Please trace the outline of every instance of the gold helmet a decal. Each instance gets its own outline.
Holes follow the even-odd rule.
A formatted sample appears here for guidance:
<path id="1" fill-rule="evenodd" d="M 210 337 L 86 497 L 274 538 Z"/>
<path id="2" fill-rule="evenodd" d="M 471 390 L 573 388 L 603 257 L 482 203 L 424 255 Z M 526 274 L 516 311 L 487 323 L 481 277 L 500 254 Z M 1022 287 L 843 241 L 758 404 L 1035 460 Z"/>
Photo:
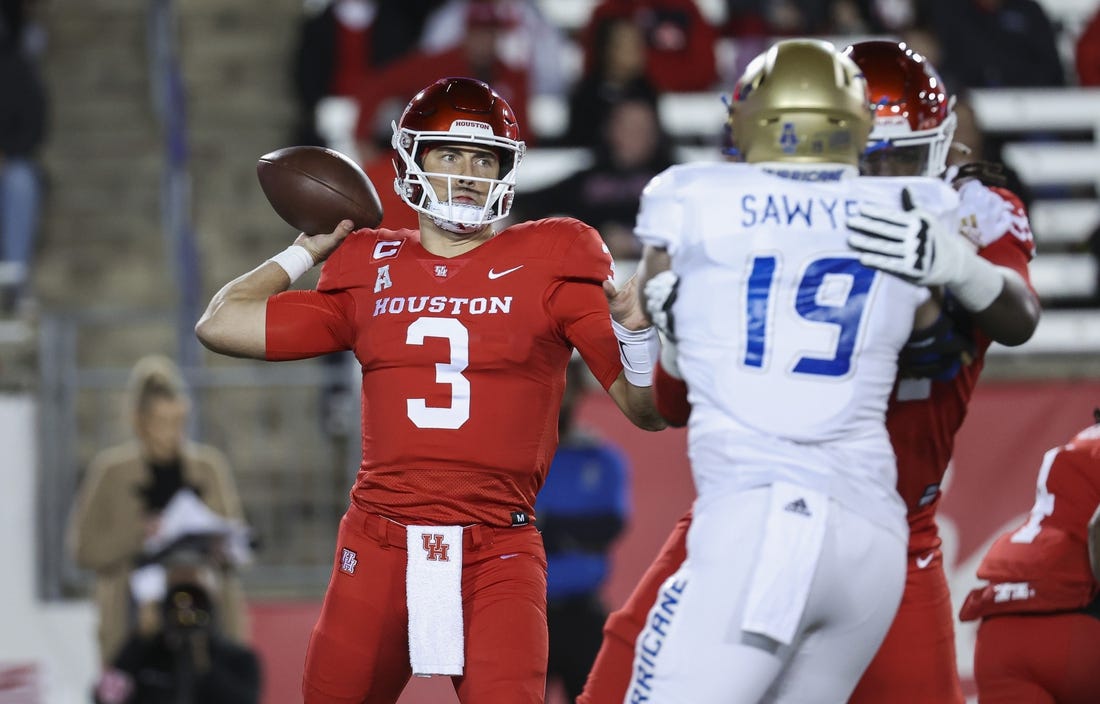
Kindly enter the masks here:
<path id="1" fill-rule="evenodd" d="M 809 39 L 779 41 L 749 64 L 734 90 L 730 107 L 729 121 L 731 145 L 746 162 L 836 163 L 857 164 L 873 124 L 873 115 L 863 74 L 851 59 L 839 53 L 829 42 Z"/>

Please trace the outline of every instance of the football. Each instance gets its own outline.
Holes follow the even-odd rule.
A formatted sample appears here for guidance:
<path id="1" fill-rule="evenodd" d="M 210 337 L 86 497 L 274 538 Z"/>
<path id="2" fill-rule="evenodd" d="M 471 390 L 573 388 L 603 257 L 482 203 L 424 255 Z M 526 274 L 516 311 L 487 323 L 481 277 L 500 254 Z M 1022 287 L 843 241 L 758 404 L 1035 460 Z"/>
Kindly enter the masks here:
<path id="1" fill-rule="evenodd" d="M 343 218 L 352 220 L 356 228 L 376 228 L 383 218 L 383 209 L 376 190 L 363 170 L 350 158 L 334 150 L 315 146 L 291 146 L 262 155 L 257 164 L 257 175 L 262 190 L 276 213 L 286 222 L 301 232 L 312 235 L 332 232 Z"/>

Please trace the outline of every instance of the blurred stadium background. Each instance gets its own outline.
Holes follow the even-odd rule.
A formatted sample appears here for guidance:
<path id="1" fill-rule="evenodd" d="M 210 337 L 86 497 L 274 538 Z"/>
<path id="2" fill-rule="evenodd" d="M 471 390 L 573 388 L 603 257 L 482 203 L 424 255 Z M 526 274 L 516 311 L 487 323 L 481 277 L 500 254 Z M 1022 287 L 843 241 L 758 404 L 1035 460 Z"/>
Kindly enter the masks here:
<path id="1" fill-rule="evenodd" d="M 0 318 L 0 448 L 5 485 L 0 501 L 0 702 L 4 702 L 4 676 L 30 682 L 24 702 L 84 702 L 96 672 L 89 576 L 76 568 L 64 551 L 63 536 L 74 491 L 93 452 L 127 435 L 121 400 L 129 367 L 144 354 L 165 353 L 179 359 L 196 398 L 193 436 L 223 449 L 232 460 L 248 517 L 260 541 L 256 562 L 244 575 L 253 609 L 254 642 L 265 661 L 265 704 L 301 701 L 297 690 L 306 638 L 328 577 L 332 543 L 358 461 L 357 398 L 325 391 L 356 386 L 348 367 L 315 361 L 272 365 L 218 358 L 199 349 L 191 328 L 214 289 L 288 244 L 295 234 L 271 212 L 254 179 L 255 158 L 287 143 L 293 117 L 288 74 L 302 1 L 148 0 L 50 0 L 38 3 L 38 20 L 48 39 L 40 58 L 51 100 L 50 135 L 43 156 L 48 188 L 32 277 L 34 306 Z M 1001 155 L 1033 193 L 1031 215 L 1039 252 L 1032 276 L 1046 309 L 1035 339 L 1016 349 L 994 347 L 963 433 L 943 510 L 945 550 L 955 596 L 964 596 L 988 541 L 1031 506 L 1035 473 L 1043 452 L 1086 424 L 1093 406 L 1100 405 L 1100 317 L 1097 263 L 1088 241 L 1100 224 L 1100 88 L 977 89 L 970 98 L 980 128 L 1002 146 Z M 682 432 L 645 435 L 626 426 L 605 398 L 593 398 L 583 410 L 586 420 L 628 449 L 634 463 L 635 510 L 631 526 L 618 548 L 608 603 L 620 603 L 692 496 Z M 519 197 L 585 165 L 587 154 L 553 144 L 564 128 L 566 107 L 560 95 L 533 95 L 529 128 L 541 139 L 519 171 Z M 713 92 L 662 95 L 660 109 L 680 159 L 715 159 L 724 114 L 718 85 Z M 1074 41 L 1099 4 L 1080 0 L 1041 0 L 1056 29 L 1065 66 L 1072 72 Z M 350 151 L 355 105 L 335 99 L 324 104 L 318 117 L 334 145 Z M 542 13 L 573 38 L 589 17 L 593 0 L 540 0 Z M 454 701 L 447 683 L 416 681 L 401 702 Z M 721 39 L 717 54 L 724 79 L 737 59 L 737 40 Z M 971 630 L 960 630 L 960 669 L 968 680 Z M 698 0 L 707 18 L 720 24 L 726 6 L 719 0 Z M 580 72 L 580 50 L 571 42 L 560 59 L 570 71 Z M 859 37 L 829 37 L 841 45 Z"/>

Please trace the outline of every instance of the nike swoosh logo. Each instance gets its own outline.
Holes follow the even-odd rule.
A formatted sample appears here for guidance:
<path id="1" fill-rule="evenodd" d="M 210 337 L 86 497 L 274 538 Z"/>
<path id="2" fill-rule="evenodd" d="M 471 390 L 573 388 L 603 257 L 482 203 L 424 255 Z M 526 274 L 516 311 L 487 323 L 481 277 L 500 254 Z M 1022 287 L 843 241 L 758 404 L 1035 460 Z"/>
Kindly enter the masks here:
<path id="1" fill-rule="evenodd" d="M 520 554 L 518 553 L 509 553 L 511 554 L 507 554 L 501 555 L 499 559 L 500 559 L 504 560 L 513 558 L 518 556 Z"/>
<path id="2" fill-rule="evenodd" d="M 927 567 L 932 561 L 936 553 L 932 552 L 926 555 L 915 558 L 915 562 L 918 569 L 923 569 Z"/>
<path id="3" fill-rule="evenodd" d="M 490 280 L 494 280 L 521 269 L 525 265 L 520 265 L 500 272 L 490 269 L 488 273 L 488 277 Z"/>

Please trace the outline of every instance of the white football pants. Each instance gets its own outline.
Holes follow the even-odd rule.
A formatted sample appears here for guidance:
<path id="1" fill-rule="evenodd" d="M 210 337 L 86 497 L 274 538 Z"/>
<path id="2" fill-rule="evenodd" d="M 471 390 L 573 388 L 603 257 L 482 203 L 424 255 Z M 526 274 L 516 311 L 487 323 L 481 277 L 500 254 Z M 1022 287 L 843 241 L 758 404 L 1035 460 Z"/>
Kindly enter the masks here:
<path id="1" fill-rule="evenodd" d="M 633 674 L 624 704 L 841 704 L 845 702 L 884 638 L 901 599 L 906 575 L 907 543 L 897 535 L 818 493 L 807 504 L 780 494 L 780 489 L 791 490 L 791 484 L 739 492 L 698 502 L 687 540 L 687 558 L 680 570 L 664 583 L 636 644 Z M 813 513 L 823 519 L 809 541 L 799 538 L 800 525 L 783 522 Z M 789 644 L 760 632 L 787 632 Z M 749 633 L 744 625 L 774 624 Z"/>

